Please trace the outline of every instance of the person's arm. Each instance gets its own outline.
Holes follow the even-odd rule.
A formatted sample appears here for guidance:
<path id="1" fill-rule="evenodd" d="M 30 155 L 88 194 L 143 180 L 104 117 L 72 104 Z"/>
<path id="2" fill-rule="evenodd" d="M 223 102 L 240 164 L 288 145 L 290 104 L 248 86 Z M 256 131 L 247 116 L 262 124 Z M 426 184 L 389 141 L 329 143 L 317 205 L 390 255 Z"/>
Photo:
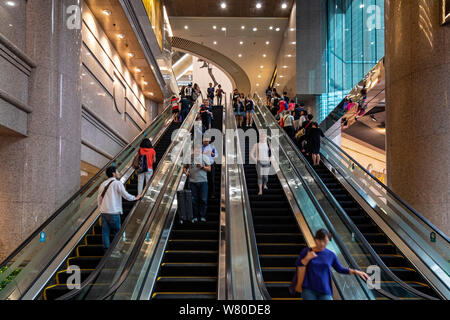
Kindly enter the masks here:
<path id="1" fill-rule="evenodd" d="M 320 129 L 319 128 L 321 137 L 325 137 L 325 136 L 322 130 Z"/>
<path id="2" fill-rule="evenodd" d="M 113 183 L 115 184 L 118 182 L 119 191 L 122 197 L 128 201 L 134 201 L 139 200 L 142 196 L 143 195 L 134 196 L 128 193 L 125 188 L 123 184 L 119 181 Z"/>
<path id="3" fill-rule="evenodd" d="M 308 249 L 308 251 L 306 255 L 300 261 L 301 264 L 297 266 L 304 266 L 306 267 L 309 263 L 309 262 L 317 257 L 317 255 L 312 249 Z"/>
<path id="4" fill-rule="evenodd" d="M 211 166 L 205 166 L 201 168 L 203 169 L 201 170 L 203 170 L 207 172 L 211 172 Z"/>
<path id="5" fill-rule="evenodd" d="M 187 166 L 183 166 L 183 173 L 187 176 L 189 176 L 189 172 Z"/>
<path id="6" fill-rule="evenodd" d="M 350 274 L 350 269 L 346 268 L 342 266 L 337 258 L 337 257 L 333 252 L 333 257 L 332 266 L 338 273 L 343 274 Z"/>
<path id="7" fill-rule="evenodd" d="M 256 163 L 257 161 L 257 148 L 258 144 L 255 144 L 252 149 L 250 153 L 250 156 L 252 160 Z"/>

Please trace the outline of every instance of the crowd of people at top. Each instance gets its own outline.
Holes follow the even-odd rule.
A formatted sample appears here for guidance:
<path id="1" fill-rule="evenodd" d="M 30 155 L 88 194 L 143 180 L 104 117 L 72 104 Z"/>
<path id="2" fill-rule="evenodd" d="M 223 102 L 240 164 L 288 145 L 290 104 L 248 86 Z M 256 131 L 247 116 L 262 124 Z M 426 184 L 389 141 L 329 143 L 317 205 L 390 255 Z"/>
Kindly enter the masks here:
<path id="1" fill-rule="evenodd" d="M 323 131 L 319 127 L 318 123 L 314 121 L 314 116 L 308 113 L 304 103 L 299 104 L 288 97 L 287 92 L 283 92 L 281 97 L 275 88 L 268 88 L 266 91 L 266 105 L 290 138 L 293 139 L 302 152 L 308 156 L 312 155 L 313 166 L 318 166 L 320 162 L 320 151 L 321 137 L 324 137 Z"/>

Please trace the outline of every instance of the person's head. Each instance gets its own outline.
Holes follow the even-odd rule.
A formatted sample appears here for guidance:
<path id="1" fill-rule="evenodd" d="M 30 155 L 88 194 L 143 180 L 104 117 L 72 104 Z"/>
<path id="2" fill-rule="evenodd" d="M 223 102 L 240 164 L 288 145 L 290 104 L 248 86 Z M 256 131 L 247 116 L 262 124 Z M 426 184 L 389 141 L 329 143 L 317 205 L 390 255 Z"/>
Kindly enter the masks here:
<path id="1" fill-rule="evenodd" d="M 203 146 L 205 146 L 205 147 L 209 145 L 211 141 L 212 140 L 208 137 L 204 137 L 203 140 Z"/>
<path id="2" fill-rule="evenodd" d="M 287 96 L 287 92 L 283 92 L 283 95 L 286 96 Z"/>
<path id="3" fill-rule="evenodd" d="M 306 104 L 302 103 L 301 102 L 300 107 L 304 108 L 306 106 L 304 105 Z"/>
<path id="4" fill-rule="evenodd" d="M 324 250 L 332 238 L 331 234 L 325 229 L 321 229 L 317 231 L 314 237 L 315 242 L 316 244 L 316 248 L 320 251 Z"/>
<path id="5" fill-rule="evenodd" d="M 311 120 L 309 121 L 313 120 L 314 116 L 311 114 L 310 114 L 307 116 L 308 120 Z"/>
<path id="6" fill-rule="evenodd" d="M 208 99 L 204 99 L 203 102 L 203 103 L 207 108 L 209 105 L 209 100 Z"/>
<path id="7" fill-rule="evenodd" d="M 140 145 L 141 148 L 153 148 L 153 146 L 150 140 L 150 139 L 147 138 L 143 140 Z"/>
<path id="8" fill-rule="evenodd" d="M 304 110 L 301 111 L 301 116 L 306 116 L 306 111 Z"/>
<path id="9" fill-rule="evenodd" d="M 245 99 L 245 96 L 242 92 L 240 95 L 241 99 Z"/>
<path id="10" fill-rule="evenodd" d="M 111 166 L 106 169 L 106 174 L 108 178 L 112 178 L 113 177 L 117 179 L 119 179 L 120 178 L 117 172 L 117 170 L 115 166 Z"/>
<path id="11" fill-rule="evenodd" d="M 234 88 L 234 92 L 237 93 L 238 91 L 237 87 L 235 90 Z"/>
<path id="12" fill-rule="evenodd" d="M 318 123 L 316 122 L 314 122 L 310 125 L 312 125 L 312 128 L 318 128 Z"/>
<path id="13" fill-rule="evenodd" d="M 189 82 L 188 87 L 192 87 L 192 83 L 190 83 Z"/>
<path id="14" fill-rule="evenodd" d="M 176 96 L 172 96 L 171 100 L 172 99 L 173 100 L 178 98 Z"/>
<path id="15" fill-rule="evenodd" d="M 292 98 L 290 101 L 291 104 L 294 104 L 295 102 Z"/>
<path id="16" fill-rule="evenodd" d="M 219 84 L 218 87 L 220 89 L 223 87 Z"/>
<path id="17" fill-rule="evenodd" d="M 265 132 L 261 132 L 259 136 L 260 143 L 261 142 L 266 142 L 267 140 L 267 133 Z"/>
<path id="18" fill-rule="evenodd" d="M 211 83 L 209 83 L 209 87 L 212 87 L 213 84 Z"/>

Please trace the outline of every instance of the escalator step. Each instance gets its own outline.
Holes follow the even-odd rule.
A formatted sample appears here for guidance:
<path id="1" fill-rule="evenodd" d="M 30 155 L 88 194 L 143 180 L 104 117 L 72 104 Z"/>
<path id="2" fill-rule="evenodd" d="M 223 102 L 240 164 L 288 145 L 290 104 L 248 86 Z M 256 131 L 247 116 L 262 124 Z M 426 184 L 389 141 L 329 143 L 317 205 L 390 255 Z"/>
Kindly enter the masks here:
<path id="1" fill-rule="evenodd" d="M 294 254 L 298 255 L 301 251 L 306 245 L 305 243 L 258 243 L 258 250 L 259 254 Z"/>
<path id="2" fill-rule="evenodd" d="M 174 300 L 194 300 L 192 299 L 199 300 L 215 300 L 217 295 L 216 292 L 195 292 L 191 293 L 191 292 L 182 293 L 160 292 L 156 292 L 152 295 L 152 299 L 159 300 L 167 299 Z"/>
<path id="3" fill-rule="evenodd" d="M 187 292 L 191 291 L 196 292 L 215 292 L 217 289 L 217 277 L 158 277 L 155 287 L 155 292 Z"/>
<path id="4" fill-rule="evenodd" d="M 205 251 L 183 250 L 178 250 L 176 251 L 165 251 L 164 258 L 164 262 L 183 262 L 187 263 L 194 262 L 198 263 L 203 262 L 207 262 L 212 263 L 218 260 L 218 251 Z"/>
<path id="5" fill-rule="evenodd" d="M 298 257 L 298 254 L 288 255 L 276 254 L 272 255 L 264 254 L 260 254 L 260 260 L 261 266 L 266 267 L 288 266 L 295 266 L 296 261 Z"/>
<path id="6" fill-rule="evenodd" d="M 188 249 L 194 250 L 198 249 L 207 250 L 215 250 L 218 248 L 219 242 L 218 240 L 169 240 L 168 246 L 168 250 L 190 250 Z"/>

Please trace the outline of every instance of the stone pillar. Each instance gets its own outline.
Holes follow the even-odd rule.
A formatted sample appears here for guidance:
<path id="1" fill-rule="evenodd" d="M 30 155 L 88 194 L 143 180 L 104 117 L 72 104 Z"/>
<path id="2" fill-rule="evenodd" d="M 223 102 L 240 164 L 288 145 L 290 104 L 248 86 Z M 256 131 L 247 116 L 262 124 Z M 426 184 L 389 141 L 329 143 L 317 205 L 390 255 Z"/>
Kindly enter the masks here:
<path id="1" fill-rule="evenodd" d="M 8 163 L 8 167 L 0 165 L 2 177 L 13 177 L 9 180 L 8 189 L 2 188 L 0 200 L 0 261 L 4 258 L 39 226 L 80 187 L 81 125 L 81 89 L 80 82 L 81 60 L 81 29 L 69 30 L 66 25 L 66 21 L 69 16 L 66 12 L 66 8 L 71 5 L 81 5 L 81 0 L 28 0 L 26 6 L 26 53 L 38 65 L 32 72 L 29 87 L 29 102 L 32 112 L 28 118 L 28 137 L 2 137 L 0 145 L 0 158 Z M 15 77 L 12 73 L 7 77 Z"/>
<path id="2" fill-rule="evenodd" d="M 386 76 L 387 128 L 387 156 L 388 186 L 445 233 L 450 235 L 450 119 L 449 100 L 450 78 L 450 27 L 440 25 L 440 1 L 430 0 L 407 1 L 403 0 L 385 0 L 386 41 Z"/>

